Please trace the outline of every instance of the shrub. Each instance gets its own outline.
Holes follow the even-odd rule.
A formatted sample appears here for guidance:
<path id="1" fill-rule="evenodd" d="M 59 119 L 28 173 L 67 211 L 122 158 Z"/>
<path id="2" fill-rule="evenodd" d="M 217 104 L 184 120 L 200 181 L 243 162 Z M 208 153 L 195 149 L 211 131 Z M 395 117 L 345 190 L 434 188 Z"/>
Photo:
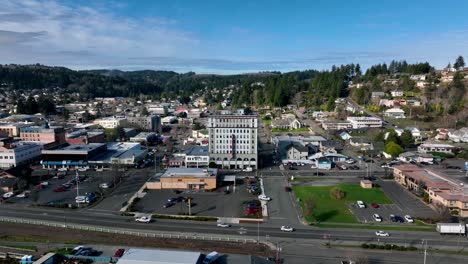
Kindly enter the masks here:
<path id="1" fill-rule="evenodd" d="M 360 245 L 362 246 L 361 247 L 365 249 L 369 248 L 369 245 L 365 243 L 364 243 Z"/>
<path id="2" fill-rule="evenodd" d="M 412 246 L 411 246 L 407 248 L 409 251 L 415 251 L 418 249 L 416 247 Z"/>
<path id="3" fill-rule="evenodd" d="M 370 244 L 369 247 L 371 249 L 375 249 L 376 247 L 376 245 L 374 244 Z"/>
<path id="4" fill-rule="evenodd" d="M 386 246 L 384 245 L 379 245 L 378 248 L 384 250 L 382 249 L 386 249 Z"/>
<path id="5" fill-rule="evenodd" d="M 386 244 L 385 247 L 386 250 L 391 250 L 392 249 L 392 245 L 388 244 Z"/>
<path id="6" fill-rule="evenodd" d="M 340 200 L 344 198 L 346 194 L 343 190 L 338 187 L 333 187 L 330 191 L 330 193 L 331 197 L 337 200 Z"/>

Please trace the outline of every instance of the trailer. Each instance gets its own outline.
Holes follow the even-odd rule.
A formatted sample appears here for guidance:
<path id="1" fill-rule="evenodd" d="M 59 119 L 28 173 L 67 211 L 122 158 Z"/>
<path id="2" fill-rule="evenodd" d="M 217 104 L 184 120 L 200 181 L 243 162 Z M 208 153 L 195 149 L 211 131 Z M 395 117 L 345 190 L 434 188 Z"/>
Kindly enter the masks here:
<path id="1" fill-rule="evenodd" d="M 436 229 L 441 235 L 450 234 L 461 235 L 465 235 L 466 237 L 467 227 L 468 225 L 461 223 L 437 223 L 437 225 Z"/>

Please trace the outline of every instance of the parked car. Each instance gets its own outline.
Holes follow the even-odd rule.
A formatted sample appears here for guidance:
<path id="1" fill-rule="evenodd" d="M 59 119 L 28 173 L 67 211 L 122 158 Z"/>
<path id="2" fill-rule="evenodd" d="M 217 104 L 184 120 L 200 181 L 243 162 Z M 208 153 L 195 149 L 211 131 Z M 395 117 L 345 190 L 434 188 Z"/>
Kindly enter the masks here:
<path id="1" fill-rule="evenodd" d="M 44 186 L 48 186 L 49 184 L 49 182 L 46 181 L 39 183 Z"/>
<path id="2" fill-rule="evenodd" d="M 173 197 L 171 198 L 170 198 L 166 201 L 171 202 L 176 202 L 177 200 L 178 199 Z"/>
<path id="3" fill-rule="evenodd" d="M 88 168 L 79 168 L 78 171 L 80 172 L 84 172 L 88 171 Z"/>
<path id="4" fill-rule="evenodd" d="M 118 258 L 122 257 L 125 252 L 125 249 L 117 249 L 114 254 L 113 256 L 114 258 Z"/>
<path id="5" fill-rule="evenodd" d="M 373 219 L 377 222 L 382 222 L 382 217 L 381 219 L 380 215 L 376 214 L 373 214 Z"/>
<path id="6" fill-rule="evenodd" d="M 292 188 L 288 186 L 285 186 L 284 188 L 286 192 L 291 192 L 292 190 Z"/>
<path id="7" fill-rule="evenodd" d="M 374 208 L 379 208 L 379 205 L 374 203 L 371 203 L 371 207 Z"/>
<path id="8" fill-rule="evenodd" d="M 143 216 L 141 217 L 139 217 L 135 218 L 135 221 L 141 223 L 150 223 L 151 221 L 151 217 Z"/>
<path id="9" fill-rule="evenodd" d="M 44 188 L 44 185 L 40 184 L 36 185 L 35 184 L 34 188 L 39 190 Z"/>
<path id="10" fill-rule="evenodd" d="M 297 168 L 292 166 L 291 166 L 287 169 L 292 170 L 297 170 Z"/>
<path id="11" fill-rule="evenodd" d="M 357 200 L 357 206 L 360 208 L 366 208 L 366 206 L 364 202 L 359 200 L 358 202 Z"/>
<path id="12" fill-rule="evenodd" d="M 31 191 L 25 191 L 20 194 L 16 195 L 16 197 L 21 198 L 25 198 L 29 196 L 30 192 Z"/>
<path id="13" fill-rule="evenodd" d="M 13 197 L 14 195 L 14 193 L 12 192 L 8 192 L 4 194 L 3 193 L 3 198 L 7 199 Z"/>
<path id="14" fill-rule="evenodd" d="M 413 223 L 414 222 L 413 218 L 409 215 L 405 215 L 404 218 L 408 223 Z"/>
<path id="15" fill-rule="evenodd" d="M 267 201 L 271 201 L 271 198 L 263 194 L 262 194 L 258 196 L 259 201 L 260 200 Z"/>
<path id="16" fill-rule="evenodd" d="M 58 171 L 63 172 L 65 172 L 69 170 L 66 168 L 59 168 Z"/>
<path id="17" fill-rule="evenodd" d="M 230 224 L 223 223 L 219 223 L 218 222 L 217 227 L 227 228 L 231 226 Z"/>
<path id="18" fill-rule="evenodd" d="M 284 232 L 293 232 L 294 230 L 295 229 L 289 226 L 281 226 L 280 230 Z"/>
<path id="19" fill-rule="evenodd" d="M 385 232 L 380 230 L 381 231 L 377 231 L 374 233 L 378 236 L 384 237 L 388 237 L 390 236 L 389 233 Z"/>
<path id="20" fill-rule="evenodd" d="M 99 187 L 103 189 L 111 188 L 113 187 L 113 183 L 109 183 L 111 182 L 107 183 L 103 183 L 99 184 Z"/>
<path id="21" fill-rule="evenodd" d="M 258 207 L 248 207 L 246 211 L 247 215 L 251 215 L 256 213 L 260 211 Z"/>

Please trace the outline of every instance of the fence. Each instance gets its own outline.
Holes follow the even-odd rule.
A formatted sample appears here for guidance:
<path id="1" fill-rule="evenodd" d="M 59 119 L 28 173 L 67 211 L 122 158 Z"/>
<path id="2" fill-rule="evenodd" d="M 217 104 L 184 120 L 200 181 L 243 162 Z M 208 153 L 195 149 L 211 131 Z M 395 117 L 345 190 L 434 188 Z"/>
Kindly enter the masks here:
<path id="1" fill-rule="evenodd" d="M 142 237 L 155 238 L 178 239 L 203 240 L 208 241 L 234 242 L 241 243 L 260 243 L 272 246 L 266 241 L 258 241 L 255 239 L 249 238 L 246 236 L 234 236 L 216 235 L 212 234 L 202 235 L 194 233 L 166 232 L 168 231 L 161 232 L 141 231 L 128 229 L 103 227 L 90 225 L 77 224 L 67 223 L 67 224 L 51 221 L 43 221 L 11 217 L 0 217 L 0 222 L 4 222 L 24 224 L 37 225 L 70 229 L 87 231 L 111 233 L 115 234 L 137 236 Z"/>

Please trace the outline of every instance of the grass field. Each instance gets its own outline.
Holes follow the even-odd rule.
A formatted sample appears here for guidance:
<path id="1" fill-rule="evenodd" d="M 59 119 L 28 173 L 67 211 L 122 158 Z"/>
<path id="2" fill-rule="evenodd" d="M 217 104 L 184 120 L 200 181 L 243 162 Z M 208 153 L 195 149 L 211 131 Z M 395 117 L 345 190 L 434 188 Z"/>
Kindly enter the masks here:
<path id="1" fill-rule="evenodd" d="M 344 199 L 338 200 L 335 199 L 330 196 L 330 191 L 334 186 L 294 186 L 293 190 L 295 194 L 300 200 L 300 206 L 303 207 L 303 201 L 311 197 L 315 203 L 315 210 L 314 214 L 305 216 L 306 220 L 311 222 L 315 221 L 322 222 L 351 223 L 358 223 L 358 221 L 348 208 L 347 204 L 354 203 L 358 200 L 362 200 L 366 203 L 391 204 L 392 202 L 381 190 L 376 188 L 370 189 L 364 189 L 357 185 L 342 184 L 338 185 L 346 194 Z"/>

